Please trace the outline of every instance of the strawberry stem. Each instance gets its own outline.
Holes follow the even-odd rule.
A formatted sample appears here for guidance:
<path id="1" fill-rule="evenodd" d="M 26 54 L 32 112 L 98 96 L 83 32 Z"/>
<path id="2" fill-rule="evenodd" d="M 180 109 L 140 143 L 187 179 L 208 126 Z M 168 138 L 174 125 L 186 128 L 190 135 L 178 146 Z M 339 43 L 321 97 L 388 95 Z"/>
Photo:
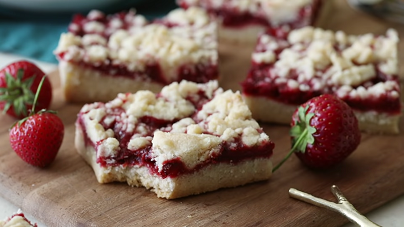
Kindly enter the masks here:
<path id="1" fill-rule="evenodd" d="M 19 126 L 20 125 L 24 122 L 30 117 L 35 114 L 35 108 L 37 101 L 40 92 L 46 76 L 47 75 L 43 76 L 38 86 L 34 99 L 33 104 L 31 110 L 31 111 L 28 116 L 18 121 L 11 126 L 10 129 L 14 127 L 17 122 Z M 42 110 L 38 112 L 46 112 L 57 113 L 54 111 L 46 110 Z"/>
<path id="2" fill-rule="evenodd" d="M 46 77 L 47 76 L 43 76 L 41 80 L 39 85 L 38 86 L 37 91 L 35 95 L 31 111 L 30 115 L 35 114 L 35 108 L 39 94 L 41 90 L 43 84 Z"/>
<path id="3" fill-rule="evenodd" d="M 295 125 L 291 128 L 290 133 L 292 140 L 293 145 L 291 149 L 284 159 L 271 171 L 274 172 L 295 152 L 300 152 L 305 153 L 307 144 L 313 144 L 314 140 L 313 133 L 315 133 L 316 129 L 310 125 L 311 118 L 315 115 L 312 113 L 308 113 L 309 106 L 300 106 L 298 109 L 298 120 L 295 121 Z"/>
<path id="4" fill-rule="evenodd" d="M 295 152 L 296 148 L 300 145 L 301 141 L 305 139 L 305 138 L 309 132 L 307 128 L 305 128 L 302 133 L 298 138 L 287 155 L 282 159 L 280 163 L 278 163 L 276 167 L 273 168 L 272 173 L 273 173 L 283 165 L 283 163 L 287 161 L 291 155 Z"/>

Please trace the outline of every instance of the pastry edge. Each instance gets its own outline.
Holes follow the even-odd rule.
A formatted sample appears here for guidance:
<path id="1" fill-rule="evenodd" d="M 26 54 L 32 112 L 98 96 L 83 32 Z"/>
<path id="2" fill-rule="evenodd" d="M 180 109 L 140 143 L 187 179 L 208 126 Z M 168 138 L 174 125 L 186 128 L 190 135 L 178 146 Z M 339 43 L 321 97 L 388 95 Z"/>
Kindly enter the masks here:
<path id="1" fill-rule="evenodd" d="M 252 113 L 254 119 L 258 121 L 269 122 L 283 124 L 290 124 L 293 114 L 297 107 L 298 106 L 293 105 L 289 105 L 282 103 L 263 97 L 259 97 L 243 95 L 243 97 Z M 394 115 L 378 114 L 374 112 L 366 112 L 366 113 L 353 110 L 358 120 L 360 130 L 364 132 L 380 134 L 399 134 L 399 123 L 401 115 Z"/>
<path id="2" fill-rule="evenodd" d="M 179 177 L 173 178 L 168 177 L 163 179 L 150 173 L 147 167 L 130 167 L 126 168 L 118 167 L 101 167 L 96 162 L 96 152 L 92 146 L 86 146 L 84 140 L 83 130 L 80 125 L 76 123 L 75 144 L 77 151 L 92 168 L 99 183 L 122 182 L 127 182 L 129 186 L 144 187 L 156 193 L 159 198 L 174 199 L 187 196 L 199 194 L 224 188 L 229 188 L 269 179 L 272 174 L 272 163 L 271 158 L 261 158 L 244 161 L 235 165 L 226 163 L 215 164 L 202 169 L 196 173 L 183 175 Z M 222 177 L 227 175 L 232 175 L 232 177 Z"/>
<path id="3" fill-rule="evenodd" d="M 71 63 L 67 61 L 60 60 L 59 65 L 59 71 L 61 82 L 61 87 L 62 87 L 65 100 L 69 102 L 74 102 L 85 103 L 97 101 L 104 102 L 114 99 L 117 95 L 123 91 L 133 93 L 139 90 L 150 90 L 154 92 L 158 92 L 162 89 L 163 85 L 150 81 L 145 81 L 128 78 L 127 77 L 111 76 L 105 73 L 85 67 Z M 97 84 L 93 82 L 97 80 Z"/>

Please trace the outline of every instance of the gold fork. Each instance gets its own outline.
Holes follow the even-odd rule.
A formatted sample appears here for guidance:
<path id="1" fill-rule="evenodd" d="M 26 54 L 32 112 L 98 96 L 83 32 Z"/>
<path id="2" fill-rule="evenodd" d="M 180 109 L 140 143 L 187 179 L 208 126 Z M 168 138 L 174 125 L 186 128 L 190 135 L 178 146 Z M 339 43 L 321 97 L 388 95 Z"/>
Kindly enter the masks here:
<path id="1" fill-rule="evenodd" d="M 371 221 L 364 216 L 359 213 L 354 207 L 345 197 L 337 186 L 333 185 L 331 188 L 332 192 L 337 199 L 338 203 L 331 202 L 311 195 L 293 188 L 289 189 L 289 195 L 293 198 L 309 203 L 314 205 L 332 210 L 340 213 L 349 219 L 353 223 L 359 226 L 364 227 L 380 227 L 380 226 Z"/>

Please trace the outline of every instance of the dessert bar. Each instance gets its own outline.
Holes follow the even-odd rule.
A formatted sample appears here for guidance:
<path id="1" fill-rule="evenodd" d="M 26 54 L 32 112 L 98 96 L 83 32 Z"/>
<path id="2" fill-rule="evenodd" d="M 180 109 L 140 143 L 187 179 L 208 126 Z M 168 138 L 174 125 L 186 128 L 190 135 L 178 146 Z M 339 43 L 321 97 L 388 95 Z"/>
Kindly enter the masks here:
<path id="1" fill-rule="evenodd" d="M 328 0 L 287 0 L 283 1 L 277 0 L 224 0 L 220 1 L 214 0 L 177 0 L 177 4 L 183 8 L 187 8 L 195 6 L 203 8 L 218 21 L 218 33 L 221 40 L 246 43 L 255 43 L 259 33 L 267 29 L 276 29 L 280 32 L 286 32 L 296 28 L 312 25 L 318 26 L 321 25 L 328 13 L 332 1 Z"/>
<path id="2" fill-rule="evenodd" d="M 260 36 L 252 57 L 252 65 L 247 77 L 242 84 L 242 93 L 252 112 L 255 119 L 270 122 L 284 123 L 289 124 L 293 112 L 297 106 L 316 96 L 325 93 L 332 93 L 346 102 L 354 111 L 358 119 L 360 127 L 363 131 L 386 133 L 395 133 L 399 132 L 398 123 L 401 114 L 400 87 L 398 72 L 397 46 L 399 41 L 398 33 L 390 28 L 385 35 L 366 34 L 360 35 L 349 35 L 341 31 L 335 32 L 309 26 L 283 34 L 269 32 Z"/>
<path id="3" fill-rule="evenodd" d="M 58 46 L 54 52 L 59 62 L 59 70 L 61 78 L 61 84 L 67 101 L 80 102 L 109 101 L 121 92 L 133 92 L 144 89 L 158 92 L 162 87 L 175 81 L 185 80 L 202 83 L 218 78 L 218 63 L 216 28 L 216 24 L 203 9 L 192 7 L 186 10 L 179 8 L 168 13 L 165 17 L 151 21 L 146 20 L 144 16 L 138 14 L 134 11 L 123 12 L 111 15 L 106 15 L 95 9 L 85 16 L 79 14 L 74 17 L 68 28 L 68 32 L 61 35 Z"/>
<path id="4" fill-rule="evenodd" d="M 158 197 L 172 199 L 216 190 L 220 188 L 233 187 L 270 178 L 272 169 L 271 159 L 274 145 L 268 136 L 253 118 L 240 93 L 229 90 L 225 91 L 218 87 L 217 81 L 212 81 L 200 84 L 183 80 L 179 83 L 175 82 L 163 88 L 160 93 L 156 94 L 146 90 L 130 93 L 120 94 L 114 99 L 106 103 L 98 102 L 84 105 L 78 115 L 76 126 L 75 146 L 83 158 L 92 166 L 99 183 L 117 182 L 126 182 L 132 186 L 144 187 L 155 192 Z"/>

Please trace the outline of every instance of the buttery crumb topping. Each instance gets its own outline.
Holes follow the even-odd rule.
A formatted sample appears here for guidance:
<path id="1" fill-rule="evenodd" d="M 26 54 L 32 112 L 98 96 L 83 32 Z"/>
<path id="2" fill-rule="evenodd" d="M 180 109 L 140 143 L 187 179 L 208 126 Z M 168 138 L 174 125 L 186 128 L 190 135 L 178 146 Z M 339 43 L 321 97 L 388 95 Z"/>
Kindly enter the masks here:
<path id="1" fill-rule="evenodd" d="M 96 66 L 103 65 L 125 65 L 129 71 L 143 71 L 148 64 L 158 64 L 169 82 L 177 79 L 177 72 L 180 67 L 187 64 L 216 65 L 218 59 L 216 33 L 216 25 L 205 11 L 199 8 L 193 7 L 186 10 L 182 9 L 176 9 L 172 11 L 163 19 L 149 22 L 142 16 L 133 11 L 127 13 L 125 17 L 119 16 L 106 17 L 102 12 L 94 10 L 88 14 L 83 25 L 74 22 L 69 26 L 70 32 L 62 34 L 55 54 L 59 56 L 63 52 L 63 60 L 80 63 L 84 61 L 88 64 Z M 106 22 L 99 19 L 104 18 Z"/>
<path id="2" fill-rule="evenodd" d="M 99 144 L 96 148 L 97 157 L 110 157 L 111 162 L 119 149 L 120 145 L 113 130 L 103 127 L 115 121 L 115 128 L 120 128 L 119 134 L 128 134 L 131 138 L 126 147 L 130 150 L 136 150 L 152 145 L 152 155 L 160 169 L 165 161 L 178 157 L 187 167 L 191 168 L 203 161 L 211 155 L 219 151 L 221 143 L 238 143 L 237 139 L 247 146 L 255 146 L 269 141 L 269 137 L 264 133 L 256 121 L 251 117 L 251 113 L 241 96 L 239 92 L 225 91 L 218 87 L 218 81 L 213 81 L 203 84 L 183 81 L 173 83 L 163 88 L 159 94 L 155 94 L 148 91 L 142 91 L 132 94 L 120 94 L 116 99 L 104 104 L 100 103 L 86 104 L 80 112 L 88 137 L 95 144 Z M 143 116 L 174 123 L 150 131 L 149 125 L 139 121 Z M 207 99 L 199 110 L 194 104 L 199 102 L 201 97 Z M 116 114 L 117 109 L 123 110 L 120 114 Z"/>
<path id="3" fill-rule="evenodd" d="M 335 32 L 309 26 L 291 31 L 286 39 L 279 39 L 268 34 L 262 35 L 259 39 L 256 50 L 252 55 L 252 60 L 259 64 L 273 64 L 271 71 L 275 84 L 285 84 L 291 88 L 297 88 L 303 91 L 313 90 L 319 91 L 333 87 L 335 93 L 340 97 L 350 96 L 354 98 L 360 97 L 377 96 L 385 94 L 394 98 L 399 97 L 398 91 L 399 85 L 397 81 L 392 80 L 370 84 L 363 85 L 377 76 L 377 69 L 389 77 L 396 76 L 398 72 L 398 66 L 397 47 L 399 39 L 397 32 L 393 29 L 389 29 L 385 35 L 364 34 L 355 36 L 346 34 L 342 31 Z"/>

